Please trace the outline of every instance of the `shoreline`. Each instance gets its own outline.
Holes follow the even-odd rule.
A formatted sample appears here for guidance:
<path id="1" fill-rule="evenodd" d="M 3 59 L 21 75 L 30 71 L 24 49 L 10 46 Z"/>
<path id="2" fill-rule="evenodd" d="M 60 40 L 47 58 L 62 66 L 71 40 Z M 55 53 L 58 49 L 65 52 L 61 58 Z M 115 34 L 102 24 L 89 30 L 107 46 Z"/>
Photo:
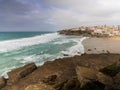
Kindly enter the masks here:
<path id="1" fill-rule="evenodd" d="M 80 56 L 68 57 L 60 59 L 56 59 L 55 61 L 48 61 L 44 63 L 45 64 L 39 67 L 36 67 L 36 65 L 34 63 L 26 65 L 23 67 L 13 70 L 10 72 L 8 74 L 10 78 L 7 80 L 5 80 L 5 84 L 3 89 L 1 90 L 27 90 L 24 88 L 26 88 L 31 85 L 35 85 L 41 83 L 41 82 L 46 85 L 51 85 L 50 86 L 51 87 L 55 87 L 53 86 L 59 83 L 59 82 L 68 81 L 72 79 L 74 79 L 74 77 L 78 77 L 80 76 L 76 74 L 76 67 L 85 67 L 90 69 L 94 69 L 94 70 L 99 72 L 99 70 L 105 67 L 114 63 L 119 62 L 120 56 L 120 54 L 106 54 L 102 53 L 104 54 L 84 54 Z M 38 88 L 39 88 L 42 86 L 40 85 Z M 50 89 L 46 89 L 44 90 L 49 90 Z M 76 81 L 80 80 L 76 78 L 78 80 Z M 41 89 L 43 90 L 45 89 Z M 52 90 L 54 90 L 53 88 Z M 55 90 L 57 90 L 56 88 Z M 68 88 L 67 90 L 69 90 Z M 54 81 L 51 81 L 52 80 Z"/>
<path id="2" fill-rule="evenodd" d="M 59 88 L 68 88 L 66 90 L 70 90 L 71 85 L 72 85 L 76 86 L 73 88 L 79 88 L 74 90 L 79 90 L 84 86 L 85 88 L 85 85 L 81 86 L 84 82 L 81 81 L 81 76 L 86 80 L 85 76 L 86 77 L 89 78 L 88 80 L 92 83 L 96 85 L 98 83 L 93 82 L 91 79 L 93 76 L 98 77 L 93 79 L 98 82 L 104 86 L 99 86 L 96 88 L 104 88 L 112 86 L 113 89 L 118 90 L 120 89 L 120 79 L 117 78 L 119 78 L 120 68 L 120 46 L 119 48 L 120 42 L 120 38 L 116 37 L 108 38 L 101 38 L 91 37 L 89 38 L 84 39 L 86 40 L 81 41 L 82 46 L 83 44 L 84 50 L 84 54 L 67 57 L 56 59 L 53 61 L 47 61 L 42 65 L 37 67 L 35 64 L 36 63 L 31 63 L 19 68 L 13 70 L 9 72 L 8 73 L 9 79 L 5 79 L 2 77 L 0 77 L 0 89 L 3 90 L 33 90 L 33 88 L 37 87 L 38 89 L 43 88 L 40 90 L 63 90 L 65 89 L 56 89 Z M 113 67 L 117 67 L 118 68 L 118 72 L 113 76 L 108 76 L 99 70 L 105 70 L 103 69 L 109 66 L 110 65 L 116 65 Z M 117 82 L 117 87 L 115 83 L 113 85 L 113 82 Z M 42 89 L 44 88 L 52 88 L 50 89 Z M 73 83 L 75 84 L 70 84 L 69 82 Z M 64 85 L 68 85 L 70 87 L 68 87 Z M 114 81 L 110 81 L 112 80 L 112 77 Z M 86 74 L 83 73 L 88 73 L 88 75 Z M 75 85 L 79 85 L 79 87 L 77 86 Z M 90 90 L 92 89 L 88 89 L 86 90 Z M 87 82 L 86 82 L 86 83 L 90 84 Z M 99 89 L 102 90 L 104 89 Z M 112 89 L 107 89 L 110 90 Z M 102 74 L 102 78 L 101 76 Z"/>

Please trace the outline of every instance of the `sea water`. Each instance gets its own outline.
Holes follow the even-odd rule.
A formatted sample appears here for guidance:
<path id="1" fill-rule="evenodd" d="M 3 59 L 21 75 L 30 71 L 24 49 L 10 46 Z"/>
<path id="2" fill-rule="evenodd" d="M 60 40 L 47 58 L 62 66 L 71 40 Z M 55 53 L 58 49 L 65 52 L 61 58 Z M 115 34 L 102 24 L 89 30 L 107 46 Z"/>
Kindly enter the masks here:
<path id="1" fill-rule="evenodd" d="M 47 61 L 51 61 L 56 59 L 58 58 L 62 58 L 67 56 L 82 55 L 80 54 L 84 53 L 84 48 L 82 44 L 82 42 L 85 38 L 86 37 L 78 36 L 69 36 L 61 35 L 55 32 L 54 33 L 52 32 L 0 32 L 0 75 L 6 77 L 4 78 L 8 78 L 7 74 L 5 74 L 13 69 L 17 68 L 29 63 L 34 62 L 35 62 L 37 66 L 39 66 L 43 64 L 43 63 Z"/>

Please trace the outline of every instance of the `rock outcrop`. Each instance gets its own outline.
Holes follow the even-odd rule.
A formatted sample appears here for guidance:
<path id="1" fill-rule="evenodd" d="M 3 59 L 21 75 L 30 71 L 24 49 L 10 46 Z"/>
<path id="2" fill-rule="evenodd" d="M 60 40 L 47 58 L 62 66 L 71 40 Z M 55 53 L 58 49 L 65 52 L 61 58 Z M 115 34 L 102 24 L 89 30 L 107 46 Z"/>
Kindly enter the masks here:
<path id="1" fill-rule="evenodd" d="M 6 80 L 2 77 L 0 77 L 0 89 L 2 89 L 6 84 Z"/>
<path id="2" fill-rule="evenodd" d="M 90 68 L 79 66 L 77 66 L 76 71 L 79 82 L 80 80 L 81 88 L 83 90 L 120 90 L 120 71 L 119 71 L 120 69 L 118 61 L 117 63 L 115 63 L 106 67 L 103 68 L 97 71 Z M 100 72 L 102 71 L 103 73 Z"/>
<path id="3" fill-rule="evenodd" d="M 25 66 L 12 71 L 8 73 L 9 77 L 9 80 L 6 80 L 2 79 L 0 80 L 1 90 L 45 90 L 69 90 L 120 90 L 120 78 L 119 63 L 120 55 L 118 54 L 86 54 L 79 56 L 69 57 L 61 59 L 57 59 L 54 61 L 49 61 L 47 62 L 43 65 L 39 67 L 36 67 L 36 65 L 34 63 L 26 65 Z M 111 67 L 115 66 L 114 70 L 112 67 L 112 72 L 115 72 L 114 75 L 109 72 L 109 73 L 106 72 L 111 71 L 111 68 L 107 68 L 109 67 L 113 66 Z"/>
<path id="4" fill-rule="evenodd" d="M 26 77 L 27 75 L 31 73 L 38 68 L 37 67 L 35 64 L 36 63 L 31 63 L 29 64 L 24 66 L 20 68 L 13 70 L 10 72 L 8 72 L 9 79 L 7 84 L 13 84 L 17 82 L 22 78 Z"/>
<path id="5" fill-rule="evenodd" d="M 40 83 L 30 85 L 25 88 L 25 90 L 56 90 L 54 88 L 49 85 L 44 84 L 46 83 L 38 82 Z"/>
<path id="6" fill-rule="evenodd" d="M 105 74 L 113 77 L 118 73 L 120 72 L 120 62 L 117 62 L 113 64 L 103 68 L 103 69 L 100 70 L 101 72 Z"/>
<path id="7" fill-rule="evenodd" d="M 94 70 L 89 68 L 78 66 L 77 65 L 76 71 L 78 78 L 79 82 L 80 80 L 81 86 L 83 86 L 87 83 L 91 81 L 96 81 L 97 77 L 96 76 L 97 72 Z"/>
<path id="8" fill-rule="evenodd" d="M 117 74 L 116 75 L 114 78 L 114 87 L 116 90 L 120 90 L 120 72 Z"/>
<path id="9" fill-rule="evenodd" d="M 96 76 L 97 76 L 97 81 L 101 82 L 103 84 L 108 87 L 112 85 L 113 85 L 113 81 L 112 77 L 106 75 L 100 72 L 98 72 Z"/>

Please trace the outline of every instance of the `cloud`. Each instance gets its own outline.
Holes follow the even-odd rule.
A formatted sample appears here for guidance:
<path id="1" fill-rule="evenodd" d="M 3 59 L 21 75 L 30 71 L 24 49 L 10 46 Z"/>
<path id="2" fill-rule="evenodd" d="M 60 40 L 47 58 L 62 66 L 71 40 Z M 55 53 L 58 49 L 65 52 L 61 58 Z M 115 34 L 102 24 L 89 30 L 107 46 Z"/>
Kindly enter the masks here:
<path id="1" fill-rule="evenodd" d="M 44 0 L 44 2 L 48 5 L 52 6 L 53 10 L 53 14 L 51 18 L 54 20 L 52 21 L 54 21 L 60 25 L 64 28 L 64 26 L 69 28 L 71 25 L 71 27 L 83 25 L 101 25 L 105 24 L 112 25 L 119 24 L 120 22 L 119 23 L 120 18 L 119 20 L 120 10 L 120 1 L 118 0 L 64 0 L 66 1 L 62 0 L 57 1 L 53 0 Z"/>
<path id="2" fill-rule="evenodd" d="M 36 31 L 45 30 L 49 30 L 47 29 L 53 25 L 50 26 L 48 23 L 45 22 L 47 21 L 49 17 L 47 16 L 48 14 L 47 10 L 44 10 L 42 6 L 39 4 L 38 6 L 37 2 L 31 3 L 33 2 L 27 2 L 27 0 L 26 1 L 25 3 L 25 1 L 15 0 L 0 0 L 0 30 L 5 30 L 9 31 L 10 30 L 24 30 L 22 31 L 26 30 L 30 31 L 31 30 L 38 30 Z M 30 0 L 32 1 L 34 0 Z"/>
<path id="3" fill-rule="evenodd" d="M 83 25 L 101 25 L 105 24 L 112 25 L 118 25 L 120 22 L 120 17 L 119 19 L 120 13 L 120 0 L 57 0 L 59 1 L 53 0 L 0 0 L 0 30 L 9 30 L 13 29 L 17 30 L 57 30 L 65 28 L 77 27 Z"/>

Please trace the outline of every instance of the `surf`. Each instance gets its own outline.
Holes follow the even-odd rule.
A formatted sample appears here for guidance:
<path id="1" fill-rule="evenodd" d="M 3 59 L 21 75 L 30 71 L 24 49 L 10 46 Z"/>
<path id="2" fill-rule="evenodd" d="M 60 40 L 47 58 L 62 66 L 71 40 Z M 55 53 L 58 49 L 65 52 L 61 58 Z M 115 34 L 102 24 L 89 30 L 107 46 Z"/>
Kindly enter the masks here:
<path id="1" fill-rule="evenodd" d="M 48 33 L 50 34 L 45 34 L 38 36 L 37 36 L 26 38 L 17 39 L 4 41 L 0 41 L 0 53 L 6 52 L 14 50 L 19 49 L 26 46 L 30 46 L 40 44 L 49 42 L 55 39 L 60 37 L 61 36 L 57 33 Z"/>

